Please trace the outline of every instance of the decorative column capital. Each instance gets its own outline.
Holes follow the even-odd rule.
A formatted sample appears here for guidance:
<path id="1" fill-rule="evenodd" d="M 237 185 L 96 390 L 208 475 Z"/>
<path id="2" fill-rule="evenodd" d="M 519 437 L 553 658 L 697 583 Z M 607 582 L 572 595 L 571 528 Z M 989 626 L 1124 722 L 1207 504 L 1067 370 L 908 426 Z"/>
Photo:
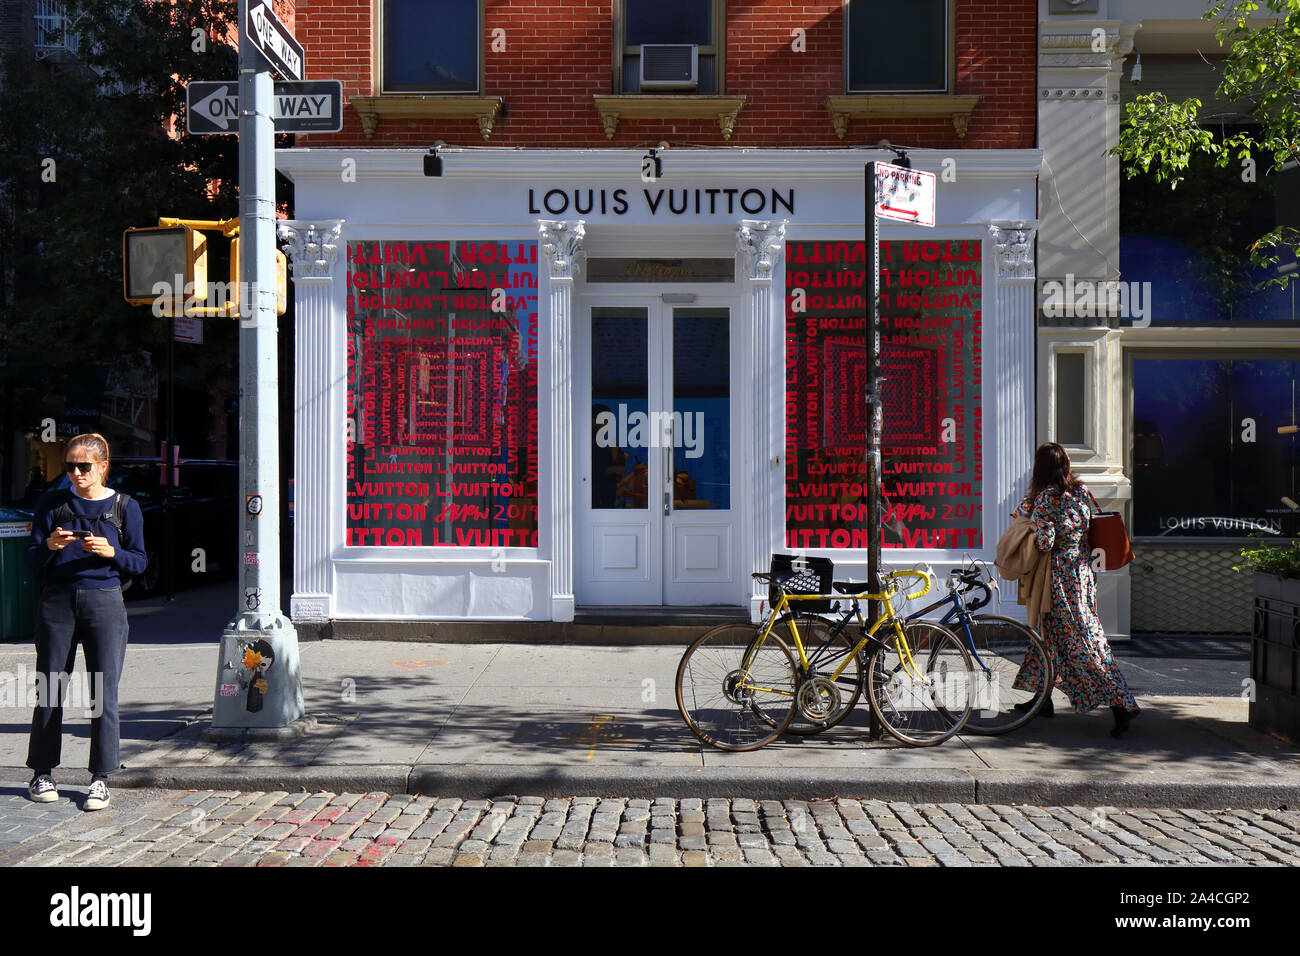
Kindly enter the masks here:
<path id="1" fill-rule="evenodd" d="M 757 281 L 768 281 L 772 279 L 775 260 L 779 257 L 783 247 L 787 220 L 773 221 L 746 220 L 741 220 L 737 228 L 737 245 L 749 279 Z"/>
<path id="2" fill-rule="evenodd" d="M 1033 279 L 1035 275 L 1033 240 L 1039 222 L 1030 220 L 1026 221 L 1001 221 L 988 223 L 988 232 L 996 254 L 997 274 L 999 279 Z"/>
<path id="3" fill-rule="evenodd" d="M 328 278 L 338 255 L 338 246 L 344 219 L 314 221 L 282 220 L 277 223 L 277 236 L 289 249 L 294 280 L 305 278 Z"/>
<path id="4" fill-rule="evenodd" d="M 584 254 L 583 245 L 585 237 L 585 220 L 537 220 L 543 256 L 548 268 L 551 279 L 574 279 L 578 270 L 580 257 Z"/>

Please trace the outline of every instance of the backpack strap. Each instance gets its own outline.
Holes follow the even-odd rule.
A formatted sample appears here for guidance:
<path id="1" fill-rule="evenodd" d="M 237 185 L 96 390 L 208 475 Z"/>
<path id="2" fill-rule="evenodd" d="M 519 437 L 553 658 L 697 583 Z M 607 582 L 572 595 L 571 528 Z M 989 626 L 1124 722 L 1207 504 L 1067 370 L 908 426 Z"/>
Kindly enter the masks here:
<path id="1" fill-rule="evenodd" d="M 118 491 L 114 496 L 108 512 L 98 515 L 85 515 L 87 519 L 93 521 L 104 521 L 108 523 L 117 531 L 120 536 L 124 528 L 124 519 L 126 507 L 130 499 L 128 495 Z M 69 490 L 63 499 L 52 511 L 52 527 L 57 527 L 77 517 L 70 506 L 71 494 Z"/>
<path id="2" fill-rule="evenodd" d="M 58 503 L 51 511 L 51 527 L 58 527 L 71 520 L 75 517 L 70 504 L 72 491 L 64 489 Z"/>
<path id="3" fill-rule="evenodd" d="M 119 491 L 115 496 L 109 512 L 104 518 L 117 530 L 119 536 L 123 533 L 126 507 L 130 497 Z"/>

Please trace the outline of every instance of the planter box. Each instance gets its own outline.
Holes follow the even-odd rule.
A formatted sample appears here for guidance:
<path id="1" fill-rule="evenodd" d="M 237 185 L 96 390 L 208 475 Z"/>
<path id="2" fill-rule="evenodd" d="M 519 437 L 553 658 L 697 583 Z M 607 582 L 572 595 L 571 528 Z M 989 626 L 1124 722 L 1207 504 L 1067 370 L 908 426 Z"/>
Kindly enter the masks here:
<path id="1" fill-rule="evenodd" d="M 1255 574 L 1254 620 L 1251 645 L 1251 672 L 1255 695 L 1249 706 L 1249 724 L 1257 729 L 1283 737 L 1292 742 L 1300 742 L 1300 579 L 1282 578 L 1273 575 Z"/>

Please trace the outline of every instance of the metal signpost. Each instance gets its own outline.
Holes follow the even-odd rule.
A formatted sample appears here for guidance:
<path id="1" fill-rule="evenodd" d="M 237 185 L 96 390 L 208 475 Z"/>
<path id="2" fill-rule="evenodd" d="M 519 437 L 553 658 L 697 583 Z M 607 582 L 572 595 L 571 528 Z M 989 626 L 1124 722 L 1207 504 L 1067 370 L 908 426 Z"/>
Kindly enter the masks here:
<path id="1" fill-rule="evenodd" d="M 238 545 L 240 611 L 222 633 L 212 724 L 215 731 L 250 728 L 286 728 L 305 715 L 296 631 L 280 610 L 279 478 L 274 163 L 271 65 L 292 80 L 302 79 L 303 50 L 263 0 L 240 0 L 239 87 L 239 232 L 241 243 L 239 279 L 242 285 L 240 316 L 240 476 L 242 509 Z"/>
<path id="2" fill-rule="evenodd" d="M 881 336 L 879 308 L 880 284 L 880 218 L 933 227 L 935 223 L 935 174 L 877 161 L 865 164 L 864 198 L 867 202 L 866 240 L 869 244 L 871 268 L 871 293 L 869 299 L 869 339 L 865 391 L 867 422 L 866 446 L 869 495 L 867 513 L 869 532 L 868 575 L 869 587 L 876 594 L 882 589 L 880 580 L 882 523 L 882 470 L 883 400 L 880 370 Z M 880 618 L 880 602 L 872 601 L 869 605 L 870 622 L 874 624 Z"/>

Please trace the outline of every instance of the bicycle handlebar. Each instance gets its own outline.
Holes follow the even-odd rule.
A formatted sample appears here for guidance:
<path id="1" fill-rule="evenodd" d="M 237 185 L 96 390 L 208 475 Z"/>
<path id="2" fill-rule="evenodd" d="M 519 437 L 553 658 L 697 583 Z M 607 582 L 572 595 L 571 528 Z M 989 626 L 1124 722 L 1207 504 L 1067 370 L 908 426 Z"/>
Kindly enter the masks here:
<path id="1" fill-rule="evenodd" d="M 919 578 L 923 583 L 923 588 L 915 593 L 909 593 L 905 594 L 905 600 L 913 600 L 926 594 L 933 588 L 933 579 L 927 572 L 915 570 L 896 570 L 888 572 L 887 576 L 892 582 L 902 578 Z"/>
<path id="2" fill-rule="evenodd" d="M 960 571 L 954 570 L 950 575 L 950 590 L 956 590 L 964 596 L 977 589 L 982 592 L 981 596 L 964 602 L 967 611 L 973 611 L 982 608 L 990 603 L 992 599 L 992 591 L 981 575 L 975 571 Z"/>
<path id="3" fill-rule="evenodd" d="M 992 599 L 992 593 L 989 587 L 981 581 L 975 584 L 983 593 L 982 596 L 966 603 L 966 607 L 967 611 L 974 611 L 982 608 L 989 604 Z"/>

